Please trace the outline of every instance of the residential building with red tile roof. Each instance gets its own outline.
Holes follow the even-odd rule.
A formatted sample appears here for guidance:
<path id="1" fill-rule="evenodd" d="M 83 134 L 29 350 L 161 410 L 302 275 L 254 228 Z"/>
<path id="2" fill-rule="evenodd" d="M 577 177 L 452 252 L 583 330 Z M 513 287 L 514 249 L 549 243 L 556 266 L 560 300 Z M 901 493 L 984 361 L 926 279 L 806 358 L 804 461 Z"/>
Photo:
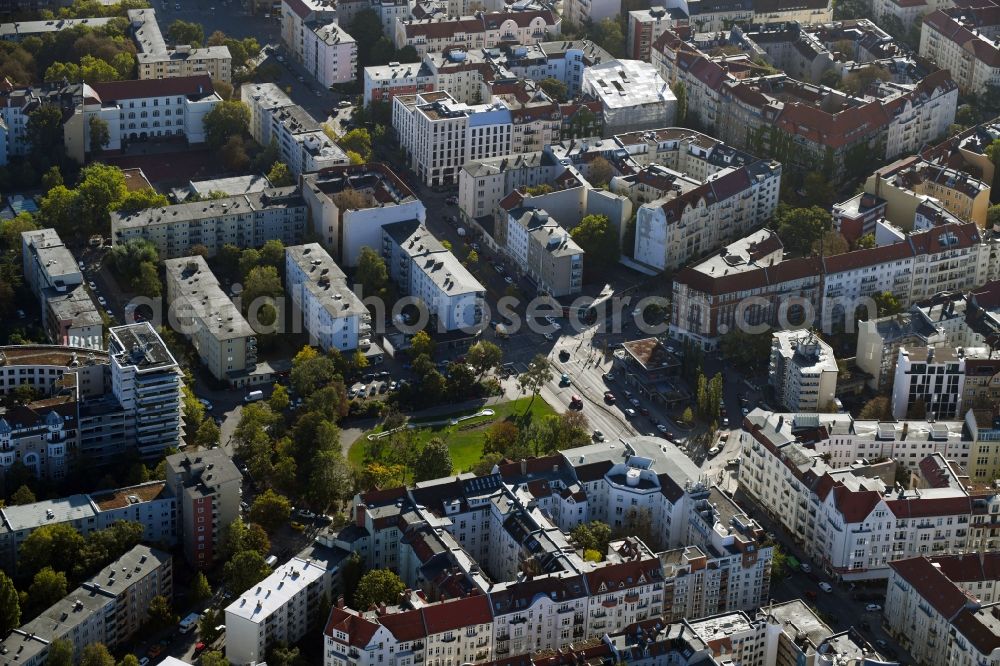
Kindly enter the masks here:
<path id="1" fill-rule="evenodd" d="M 806 415 L 778 414 L 756 409 L 743 419 L 741 464 L 747 472 L 740 477 L 741 488 L 778 519 L 788 535 L 825 571 L 849 581 L 889 577 L 895 559 L 925 555 L 959 554 L 972 546 L 970 527 L 978 506 L 1000 506 L 1000 498 L 991 491 L 981 491 L 957 478 L 954 483 L 907 489 L 893 483 L 895 468 L 901 464 L 914 471 L 929 451 L 937 450 L 948 458 L 971 443 L 962 421 L 883 423 L 854 421 L 849 415 Z"/>
<path id="2" fill-rule="evenodd" d="M 990 0 L 982 0 L 970 6 L 937 9 L 925 16 L 921 30 L 919 52 L 921 56 L 935 61 L 941 67 L 951 71 L 960 89 L 965 93 L 983 90 L 990 85 L 1000 85 L 1000 48 L 995 42 L 995 35 L 1000 26 L 1000 7 Z"/>
<path id="3" fill-rule="evenodd" d="M 969 648 L 984 645 L 985 634 L 991 633 L 996 602 L 1000 601 L 1000 553 L 994 551 L 954 555 L 922 556 L 896 560 L 890 564 L 891 570 L 884 609 L 885 624 L 890 634 L 897 638 L 918 663 L 934 664 L 957 663 L 948 658 L 952 651 L 967 652 Z M 967 632 L 966 641 L 958 642 L 958 630 Z M 988 648 L 984 652 L 989 655 L 995 648 Z M 991 643 L 998 644 L 995 635 Z M 984 616 L 976 617 L 982 611 Z"/>
<path id="4" fill-rule="evenodd" d="M 395 23 L 394 40 L 396 47 L 413 46 L 421 57 L 427 52 L 441 51 L 450 46 L 463 46 L 468 49 L 494 48 L 505 42 L 526 45 L 535 44 L 553 39 L 560 34 L 562 19 L 550 9 L 531 9 L 520 11 L 511 6 L 501 12 L 478 13 L 473 16 L 400 20 Z"/>

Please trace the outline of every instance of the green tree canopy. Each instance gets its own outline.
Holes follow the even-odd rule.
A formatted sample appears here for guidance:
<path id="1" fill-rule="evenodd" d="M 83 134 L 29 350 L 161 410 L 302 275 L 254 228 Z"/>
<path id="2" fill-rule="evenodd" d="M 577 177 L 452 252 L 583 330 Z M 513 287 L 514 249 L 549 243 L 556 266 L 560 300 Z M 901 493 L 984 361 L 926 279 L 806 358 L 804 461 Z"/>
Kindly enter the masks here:
<path id="1" fill-rule="evenodd" d="M 167 30 L 167 35 L 170 41 L 178 45 L 189 45 L 195 48 L 199 48 L 204 42 L 204 30 L 201 23 L 189 22 L 178 19 L 172 22 Z"/>
<path id="2" fill-rule="evenodd" d="M 57 639 L 50 644 L 48 654 L 46 660 L 46 666 L 74 666 L 74 647 L 71 641 L 64 639 Z"/>
<path id="3" fill-rule="evenodd" d="M 294 184 L 294 178 L 288 166 L 284 162 L 276 161 L 267 174 L 268 179 L 274 187 L 282 187 Z"/>
<path id="4" fill-rule="evenodd" d="M 86 543 L 84 537 L 68 523 L 55 523 L 50 525 L 44 525 L 34 530 L 21 544 L 19 548 L 18 569 L 21 574 L 32 575 L 47 566 L 59 571 L 71 571 L 76 563 Z"/>
<path id="5" fill-rule="evenodd" d="M 451 475 L 453 464 L 449 448 L 445 442 L 438 438 L 433 438 L 426 443 L 414 462 L 413 472 L 415 481 L 423 481 L 445 477 Z"/>
<path id="6" fill-rule="evenodd" d="M 67 595 L 68 585 L 66 574 L 61 571 L 56 571 L 50 567 L 44 567 L 35 574 L 32 582 L 27 591 L 26 611 L 32 618 Z"/>
<path id="7" fill-rule="evenodd" d="M 105 645 L 99 642 L 95 642 L 86 645 L 81 652 L 80 659 L 80 666 L 115 666 L 115 661 Z"/>
<path id="8" fill-rule="evenodd" d="M 830 227 L 831 220 L 830 213 L 822 208 L 815 206 L 808 208 L 794 208 L 780 203 L 773 219 L 773 225 L 787 251 L 803 255 L 810 254 L 814 245 Z"/>
<path id="9" fill-rule="evenodd" d="M 356 608 L 366 610 L 381 603 L 392 604 L 398 603 L 400 597 L 407 587 L 397 574 L 387 569 L 373 569 L 364 574 L 359 581 L 354 594 L 354 603 Z"/>
<path id="10" fill-rule="evenodd" d="M 254 500 L 250 510 L 249 516 L 252 521 L 260 525 L 271 534 L 289 520 L 291 505 L 287 498 L 276 493 L 272 489 L 267 489 Z"/>
<path id="11" fill-rule="evenodd" d="M 223 576 L 229 592 L 233 595 L 239 595 L 268 576 L 272 572 L 265 562 L 265 557 L 255 550 L 244 550 L 233 555 L 225 564 L 223 568 Z"/>
<path id="12" fill-rule="evenodd" d="M 617 229 L 611 224 L 605 215 L 587 215 L 582 220 L 571 232 L 572 238 L 585 251 L 584 266 L 590 278 L 594 279 L 603 274 L 618 261 L 620 254 L 620 247 Z"/>
<path id="13" fill-rule="evenodd" d="M 557 102 L 564 102 L 568 101 L 568 87 L 566 83 L 554 77 L 548 77 L 538 82 L 538 86 L 551 98 Z"/>
<path id="14" fill-rule="evenodd" d="M 223 146 L 231 137 L 236 136 L 240 137 L 247 132 L 249 126 L 250 114 L 249 108 L 239 100 L 226 100 L 216 105 L 204 118 L 204 126 L 206 134 L 206 140 L 210 147 L 217 150 Z"/>
<path id="15" fill-rule="evenodd" d="M 19 598 L 18 594 L 13 582 L 7 574 L 0 570 L 0 632 L 3 636 L 7 636 L 13 629 L 20 626 L 21 612 Z"/>
<path id="16" fill-rule="evenodd" d="M 228 558 L 241 551 L 253 550 L 265 557 L 270 550 L 270 541 L 264 529 L 259 525 L 252 523 L 248 525 L 238 516 L 227 529 L 224 552 Z"/>

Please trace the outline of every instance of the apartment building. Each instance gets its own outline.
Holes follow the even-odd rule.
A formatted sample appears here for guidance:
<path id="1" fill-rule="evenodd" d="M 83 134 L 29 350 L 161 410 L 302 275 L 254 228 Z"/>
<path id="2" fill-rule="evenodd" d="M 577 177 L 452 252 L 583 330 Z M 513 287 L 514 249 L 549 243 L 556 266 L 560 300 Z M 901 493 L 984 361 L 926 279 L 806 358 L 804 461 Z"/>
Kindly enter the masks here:
<path id="1" fill-rule="evenodd" d="M 779 310 L 792 322 L 831 324 L 836 321 L 847 321 L 850 312 L 877 293 L 889 291 L 905 306 L 928 298 L 941 291 L 968 291 L 993 279 L 994 250 L 992 238 L 984 237 L 973 223 L 948 225 L 912 234 L 895 243 L 822 258 L 815 257 L 786 260 L 771 250 L 780 242 L 775 238 L 765 246 L 755 245 L 756 235 L 726 247 L 725 253 L 684 268 L 677 275 L 674 281 L 670 327 L 673 336 L 709 346 L 717 344 L 720 324 L 728 330 L 740 325 L 776 325 Z M 751 295 L 759 297 L 751 301 L 745 299 Z"/>
<path id="2" fill-rule="evenodd" d="M 127 10 L 127 14 L 130 25 L 130 31 L 135 44 L 139 79 L 159 79 L 207 75 L 214 81 L 230 82 L 232 74 L 232 58 L 227 46 L 214 46 L 195 48 L 190 45 L 176 45 L 172 48 L 168 48 L 162 36 L 153 8 Z"/>
<path id="3" fill-rule="evenodd" d="M 972 406 L 971 402 L 964 401 L 967 372 L 967 362 L 974 360 L 989 360 L 989 352 L 985 349 L 979 348 L 919 346 L 904 346 L 899 349 L 893 383 L 892 400 L 893 415 L 897 418 L 903 418 L 915 412 L 923 412 L 931 418 L 948 419 L 957 418 Z"/>
<path id="4" fill-rule="evenodd" d="M 559 37 L 562 20 L 552 9 L 531 9 L 520 11 L 516 9 L 507 8 L 500 12 L 480 12 L 472 16 L 399 20 L 394 26 L 394 42 L 397 49 L 412 45 L 421 57 L 428 52 L 441 51 L 450 46 L 462 45 L 469 49 L 494 48 L 504 42 L 513 42 L 524 45 L 541 43 Z"/>
<path id="5" fill-rule="evenodd" d="M 566 649 L 569 645 L 619 633 L 636 623 L 701 613 L 711 614 L 759 606 L 768 594 L 771 551 L 762 531 L 726 494 L 706 484 L 699 471 L 671 443 L 639 436 L 627 442 L 586 446 L 541 458 L 497 465 L 490 475 L 477 477 L 467 474 L 402 488 L 373 491 L 355 497 L 355 524 L 325 539 L 359 554 L 367 567 L 394 567 L 411 588 L 398 602 L 370 611 L 334 608 L 326 632 L 326 664 L 375 664 L 380 657 L 396 663 L 455 663 L 497 660 L 540 651 Z M 617 530 L 636 524 L 648 526 L 648 544 L 633 536 L 611 541 L 601 563 L 586 564 L 566 532 L 588 520 L 603 520 Z"/>
<path id="6" fill-rule="evenodd" d="M 248 83 L 241 87 L 241 99 L 250 109 L 250 133 L 260 145 L 269 145 L 272 141 L 277 144 L 281 161 L 285 162 L 295 176 L 335 166 L 350 164 L 346 153 L 323 132 L 321 124 L 302 108 L 293 104 L 282 89 L 274 83 Z"/>
<path id="7" fill-rule="evenodd" d="M 539 292 L 544 292 L 556 298 L 579 293 L 582 289 L 582 282 L 584 251 L 572 238 L 566 230 L 543 209 L 521 207 L 508 212 L 506 243 L 507 253 L 519 268 L 536 286 Z"/>
<path id="8" fill-rule="evenodd" d="M 167 448 L 176 448 L 180 440 L 181 412 L 180 383 L 180 367 L 149 321 L 113 327 L 109 331 L 109 351 L 112 392 L 125 413 L 126 437 L 134 443 L 140 454 L 146 458 L 162 455 Z"/>
<path id="9" fill-rule="evenodd" d="M 887 629 L 913 657 L 918 665 L 987 663 L 997 648 L 983 646 L 996 644 L 996 624 L 1000 598 L 1000 554 L 992 551 L 957 555 L 921 556 L 892 561 L 884 611 L 884 623 Z M 985 656 L 987 661 L 977 661 L 976 656 Z"/>
<path id="10" fill-rule="evenodd" d="M 658 6 L 647 9 L 633 10 L 628 12 L 627 37 L 626 45 L 627 57 L 636 60 L 651 62 L 651 46 L 666 30 L 686 23 L 687 17 L 680 8 L 667 9 L 666 7 Z"/>
<path id="11" fill-rule="evenodd" d="M 408 220 L 425 221 L 425 206 L 403 181 L 386 165 L 379 163 L 370 164 L 330 168 L 314 174 L 305 174 L 302 179 L 302 194 L 308 208 L 313 233 L 320 237 L 320 243 L 342 267 L 356 267 L 362 247 L 380 248 L 382 244 L 381 228 L 385 225 Z"/>
<path id="12" fill-rule="evenodd" d="M 587 68 L 584 72 L 582 83 L 582 93 L 592 96 L 601 103 L 604 126 L 608 133 L 623 133 L 653 129 L 673 124 L 677 109 L 677 98 L 652 64 L 637 60 L 610 60 Z"/>
<path id="13" fill-rule="evenodd" d="M 745 417 L 741 435 L 741 488 L 782 524 L 787 534 L 829 573 L 847 580 L 887 578 L 892 560 L 923 555 L 953 554 L 980 547 L 982 537 L 970 529 L 975 515 L 1000 501 L 990 490 L 973 488 L 944 461 L 967 459 L 969 444 L 960 422 L 876 423 L 865 439 L 840 435 L 843 431 L 827 429 L 842 415 L 799 415 L 775 414 L 757 409 Z M 907 489 L 892 484 L 897 463 L 917 471 L 930 464 L 936 469 L 927 487 Z M 864 463 L 882 458 L 896 460 L 882 463 Z M 855 454 L 848 459 L 839 457 L 845 453 Z"/>
<path id="14" fill-rule="evenodd" d="M 166 484 L 177 501 L 176 521 L 177 529 L 183 536 L 184 555 L 189 563 L 199 569 L 210 568 L 219 556 L 230 524 L 240 516 L 240 500 L 242 485 L 242 476 L 230 457 L 220 448 L 207 450 L 175 453 L 166 458 Z"/>
<path id="15" fill-rule="evenodd" d="M 204 258 L 199 255 L 176 258 L 164 261 L 167 295 L 171 314 L 179 332 L 185 335 L 197 352 L 202 363 L 215 379 L 226 382 L 232 387 L 240 387 L 255 383 L 255 379 L 263 380 L 266 375 L 256 375 L 257 361 L 257 344 L 256 333 L 227 294 L 223 291 Z M 251 311 L 256 312 L 255 306 L 250 304 Z"/>
<path id="16" fill-rule="evenodd" d="M 110 564 L 30 622 L 12 631 L 0 641 L 0 654 L 5 655 L 4 663 L 37 666 L 45 664 L 51 644 L 57 639 L 71 642 L 75 654 L 79 655 L 86 646 L 101 642 L 112 651 L 125 646 L 147 621 L 150 602 L 156 596 L 173 597 L 172 556 L 167 552 L 139 544 Z"/>
<path id="17" fill-rule="evenodd" d="M 44 396 L 52 396 L 63 387 L 62 378 L 66 374 L 74 375 L 74 383 L 81 397 L 101 396 L 106 390 L 105 376 L 108 368 L 108 357 L 105 351 L 61 345 L 10 345 L 0 347 L 0 395 L 5 395 L 18 386 L 27 386 Z"/>
<path id="18" fill-rule="evenodd" d="M 204 201 L 188 202 L 129 213 L 111 212 L 111 236 L 113 245 L 123 244 L 134 238 L 144 239 L 155 245 L 162 260 L 191 256 L 198 245 L 204 247 L 209 257 L 214 257 L 224 245 L 230 244 L 240 248 L 259 247 L 271 239 L 278 239 L 287 245 L 301 243 L 308 229 L 308 209 L 301 191 L 294 185 Z"/>
<path id="19" fill-rule="evenodd" d="M 987 86 L 1000 85 L 1000 49 L 994 41 L 1000 26 L 1000 6 L 984 0 L 967 6 L 939 8 L 925 16 L 921 26 L 919 54 L 936 62 L 940 67 L 950 70 L 963 93 L 985 90 Z"/>
<path id="20" fill-rule="evenodd" d="M 285 286 L 297 311 L 296 316 L 301 315 L 305 330 L 309 332 L 311 345 L 319 346 L 324 352 L 333 349 L 343 352 L 358 349 L 366 339 L 370 345 L 371 318 L 367 308 L 358 296 L 349 286 L 345 274 L 322 247 L 317 242 L 285 248 Z"/>
<path id="21" fill-rule="evenodd" d="M 357 65 L 357 45 L 353 37 L 340 27 L 335 6 L 331 3 L 312 0 L 282 0 L 281 5 L 282 38 L 294 58 L 324 87 L 355 80 Z"/>
<path id="22" fill-rule="evenodd" d="M 874 171 L 865 181 L 865 191 L 886 201 L 885 215 L 887 219 L 905 230 L 913 229 L 918 207 L 930 197 L 947 211 L 961 220 L 974 222 L 980 227 L 986 227 L 986 210 L 988 210 L 991 186 L 963 170 L 929 162 L 918 156 L 910 156 Z"/>
<path id="23" fill-rule="evenodd" d="M 143 541 L 171 546 L 177 542 L 177 499 L 162 481 L 152 481 L 143 484 L 88 494 L 78 494 L 63 498 L 0 508 L 0 560 L 7 571 L 13 571 L 17 565 L 20 545 L 39 527 L 56 524 L 67 524 L 85 536 L 95 531 L 106 529 L 120 521 L 139 522 L 144 528 Z"/>
<path id="24" fill-rule="evenodd" d="M 272 574 L 245 592 L 225 609 L 226 642 L 225 655 L 228 661 L 238 666 L 247 666 L 262 662 L 268 647 L 279 641 L 289 644 L 295 644 L 309 631 L 325 620 L 316 616 L 325 599 L 332 600 L 339 583 L 338 570 L 347 552 L 313 545 L 276 568 Z"/>
<path id="25" fill-rule="evenodd" d="M 839 370 L 832 348 L 812 331 L 806 330 L 776 331 L 772 333 L 769 372 L 769 382 L 774 389 L 777 402 L 792 412 L 815 412 L 828 411 L 835 398 Z"/>
<path id="26" fill-rule="evenodd" d="M 222 100 L 215 91 L 210 77 L 206 74 L 192 76 L 179 76 L 174 78 L 103 82 L 85 85 L 82 102 L 64 123 L 64 137 L 68 154 L 81 163 L 91 150 L 90 131 L 90 118 L 96 117 L 106 121 L 109 129 L 109 142 L 103 149 L 109 151 L 122 150 L 123 143 L 173 136 L 183 138 L 191 145 L 205 142 L 204 117 Z"/>
<path id="27" fill-rule="evenodd" d="M 482 316 L 482 304 L 485 297 L 485 288 L 448 249 L 437 240 L 419 220 L 408 220 L 382 226 L 381 254 L 385 258 L 390 278 L 397 283 L 401 294 L 415 298 L 422 302 L 428 314 L 436 318 L 438 330 L 445 331 L 459 330 L 472 331 L 483 325 Z"/>
<path id="28" fill-rule="evenodd" d="M 22 232 L 22 264 L 26 284 L 38 299 L 43 325 L 50 340 L 57 345 L 98 349 L 103 348 L 103 321 L 91 295 L 83 285 L 83 275 L 73 255 L 64 244 L 54 229 L 43 229 L 34 231 Z"/>
<path id="29" fill-rule="evenodd" d="M 621 0 L 570 0 L 563 9 L 564 17 L 573 24 L 578 26 L 590 23 L 597 23 L 606 18 L 617 19 L 621 13 Z"/>

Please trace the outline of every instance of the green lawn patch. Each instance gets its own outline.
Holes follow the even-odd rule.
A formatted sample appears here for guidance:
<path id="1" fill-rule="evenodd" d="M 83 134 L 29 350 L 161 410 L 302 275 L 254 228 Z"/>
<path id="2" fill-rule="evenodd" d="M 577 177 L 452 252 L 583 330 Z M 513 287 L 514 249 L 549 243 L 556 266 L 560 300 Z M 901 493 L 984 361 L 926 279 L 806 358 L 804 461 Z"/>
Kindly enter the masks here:
<path id="1" fill-rule="evenodd" d="M 486 432 L 493 423 L 502 420 L 518 420 L 523 417 L 535 420 L 556 412 L 539 396 L 533 400 L 528 397 L 513 401 L 488 406 L 495 414 L 461 422 L 455 426 L 448 424 L 418 428 L 416 432 L 418 442 L 422 444 L 435 437 L 440 438 L 448 444 L 453 463 L 453 471 L 458 472 L 470 468 L 482 458 L 484 437 Z M 348 453 L 348 459 L 351 464 L 359 468 L 363 467 L 366 451 L 367 435 L 380 432 L 379 426 L 363 435 L 352 444 Z M 423 422 L 445 420 L 476 413 L 480 409 L 473 409 L 440 416 L 413 420 L 414 425 Z M 531 402 L 527 417 L 525 413 L 529 408 Z"/>

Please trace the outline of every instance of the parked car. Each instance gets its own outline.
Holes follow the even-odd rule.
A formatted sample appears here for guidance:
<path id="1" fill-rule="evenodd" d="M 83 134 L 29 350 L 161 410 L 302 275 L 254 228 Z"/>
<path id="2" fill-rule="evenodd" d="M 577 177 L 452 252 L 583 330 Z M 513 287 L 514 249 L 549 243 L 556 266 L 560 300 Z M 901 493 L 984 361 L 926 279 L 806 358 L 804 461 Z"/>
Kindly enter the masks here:
<path id="1" fill-rule="evenodd" d="M 99 304 L 103 307 L 107 305 L 107 300 L 102 296 L 98 296 L 97 300 Z"/>
<path id="2" fill-rule="evenodd" d="M 722 450 L 720 446 L 715 446 L 710 449 L 709 449 L 707 454 L 709 458 L 710 458 L 714 457 L 719 454 Z"/>
<path id="3" fill-rule="evenodd" d="M 570 408 L 577 409 L 582 409 L 583 405 L 583 402 L 579 395 L 573 394 L 570 400 Z"/>
<path id="4" fill-rule="evenodd" d="M 562 386 L 566 386 L 570 384 L 570 378 L 568 374 L 564 373 L 563 372 L 560 378 L 560 385 Z"/>
<path id="5" fill-rule="evenodd" d="M 609 391 L 604 393 L 604 399 L 607 404 L 615 404 L 616 400 L 614 394 Z"/>
<path id="6" fill-rule="evenodd" d="M 510 284 L 514 283 L 512 278 L 508 275 L 504 277 L 504 279 L 505 283 Z"/>
<path id="7" fill-rule="evenodd" d="M 634 417 L 636 416 L 636 412 L 634 409 L 630 408 L 626 408 L 624 411 L 626 415 L 630 418 Z"/>
<path id="8" fill-rule="evenodd" d="M 641 403 L 640 402 L 637 398 L 633 397 L 629 399 L 630 404 L 634 407 L 639 407 Z"/>
<path id="9" fill-rule="evenodd" d="M 828 583 L 824 581 L 818 582 L 818 587 L 823 591 L 828 593 L 832 592 L 832 586 Z"/>
<path id="10" fill-rule="evenodd" d="M 88 281 L 88 286 L 92 291 L 96 291 L 97 290 L 97 286 L 95 282 L 93 281 Z"/>
<path id="11" fill-rule="evenodd" d="M 592 435 L 593 440 L 599 442 L 603 442 L 605 439 L 603 432 L 599 430 L 595 430 Z"/>
<path id="12" fill-rule="evenodd" d="M 865 610 L 869 612 L 878 612 L 882 610 L 882 606 L 878 604 L 870 603 L 866 605 Z"/>
<path id="13" fill-rule="evenodd" d="M 801 563 L 800 566 L 800 570 L 804 573 L 811 573 L 812 571 L 811 565 L 810 565 L 806 563 Z M 738 459 L 734 459 L 732 460 L 737 460 L 738 462 Z"/>

